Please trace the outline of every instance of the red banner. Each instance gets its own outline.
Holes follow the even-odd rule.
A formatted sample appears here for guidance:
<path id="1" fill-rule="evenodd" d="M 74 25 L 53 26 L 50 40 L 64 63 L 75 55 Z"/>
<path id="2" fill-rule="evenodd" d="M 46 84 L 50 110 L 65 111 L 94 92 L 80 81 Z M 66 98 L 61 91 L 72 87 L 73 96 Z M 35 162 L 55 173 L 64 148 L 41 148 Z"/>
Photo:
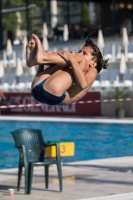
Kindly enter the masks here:
<path id="1" fill-rule="evenodd" d="M 97 103 L 91 102 L 93 103 L 74 104 L 63 106 L 50 106 L 41 104 L 40 106 L 21 107 L 11 108 L 1 109 L 1 114 L 4 115 L 31 115 L 56 116 L 101 116 L 101 102 Z M 31 93 L 6 93 L 5 95 L 9 98 L 11 106 L 12 105 L 17 105 L 30 104 L 34 104 L 39 103 L 32 97 Z M 87 101 L 100 100 L 100 92 L 88 92 L 85 97 L 80 100 L 81 101 Z"/>

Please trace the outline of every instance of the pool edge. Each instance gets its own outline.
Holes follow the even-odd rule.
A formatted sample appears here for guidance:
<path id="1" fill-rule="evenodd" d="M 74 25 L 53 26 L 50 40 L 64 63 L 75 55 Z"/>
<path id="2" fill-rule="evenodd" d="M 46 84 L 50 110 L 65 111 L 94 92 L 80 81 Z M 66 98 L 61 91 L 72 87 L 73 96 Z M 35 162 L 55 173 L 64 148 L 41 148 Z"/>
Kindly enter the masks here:
<path id="1" fill-rule="evenodd" d="M 33 116 L 35 117 L 27 116 L 0 116 L 0 120 L 11 120 L 15 121 L 13 120 L 20 121 L 41 121 L 62 122 L 78 122 L 91 123 L 89 122 L 94 123 L 122 123 L 133 124 L 133 120 L 132 118 L 124 119 L 108 118 L 110 119 L 106 118 L 84 118 L 78 117 L 80 118 L 72 117 L 45 117 L 47 116 L 43 117 L 39 117 Z"/>

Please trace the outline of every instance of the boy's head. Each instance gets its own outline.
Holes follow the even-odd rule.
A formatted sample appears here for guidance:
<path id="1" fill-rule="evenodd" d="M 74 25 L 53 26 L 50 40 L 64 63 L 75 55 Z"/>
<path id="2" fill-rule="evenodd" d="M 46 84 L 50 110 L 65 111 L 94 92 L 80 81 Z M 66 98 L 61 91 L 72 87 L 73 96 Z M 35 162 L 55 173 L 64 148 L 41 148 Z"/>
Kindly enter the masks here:
<path id="1" fill-rule="evenodd" d="M 96 69 L 97 67 L 98 74 L 102 69 L 106 69 L 108 65 L 108 59 L 106 60 L 104 60 L 101 52 L 95 43 L 90 39 L 86 39 L 86 43 L 85 43 L 84 47 L 89 47 L 93 50 L 91 54 L 93 58 L 93 59 L 97 64 Z"/>

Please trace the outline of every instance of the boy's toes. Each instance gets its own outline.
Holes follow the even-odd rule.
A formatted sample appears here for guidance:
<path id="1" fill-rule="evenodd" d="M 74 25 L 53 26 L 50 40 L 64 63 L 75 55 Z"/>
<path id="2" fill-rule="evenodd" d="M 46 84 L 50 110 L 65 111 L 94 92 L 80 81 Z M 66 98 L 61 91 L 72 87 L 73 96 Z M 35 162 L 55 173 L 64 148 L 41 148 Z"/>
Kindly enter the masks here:
<path id="1" fill-rule="evenodd" d="M 39 41 L 39 38 L 34 34 L 32 34 L 32 36 L 35 41 Z"/>
<path id="2" fill-rule="evenodd" d="M 36 43 L 35 42 L 32 38 L 30 42 L 32 43 L 30 44 L 32 44 Z"/>

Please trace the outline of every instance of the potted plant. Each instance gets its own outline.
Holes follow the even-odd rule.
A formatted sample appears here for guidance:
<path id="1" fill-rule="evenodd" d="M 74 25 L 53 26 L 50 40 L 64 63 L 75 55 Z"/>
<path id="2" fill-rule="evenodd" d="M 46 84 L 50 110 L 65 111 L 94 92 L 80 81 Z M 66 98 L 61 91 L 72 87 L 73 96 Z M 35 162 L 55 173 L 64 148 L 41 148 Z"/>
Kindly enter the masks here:
<path id="1" fill-rule="evenodd" d="M 125 110 L 123 106 L 123 101 L 120 100 L 128 97 L 131 96 L 131 91 L 129 89 L 125 88 L 119 88 L 117 87 L 115 88 L 110 92 L 108 92 L 107 97 L 109 99 L 115 99 L 116 101 L 116 106 L 117 104 L 115 111 L 115 116 L 118 118 L 124 118 L 125 116 Z"/>

